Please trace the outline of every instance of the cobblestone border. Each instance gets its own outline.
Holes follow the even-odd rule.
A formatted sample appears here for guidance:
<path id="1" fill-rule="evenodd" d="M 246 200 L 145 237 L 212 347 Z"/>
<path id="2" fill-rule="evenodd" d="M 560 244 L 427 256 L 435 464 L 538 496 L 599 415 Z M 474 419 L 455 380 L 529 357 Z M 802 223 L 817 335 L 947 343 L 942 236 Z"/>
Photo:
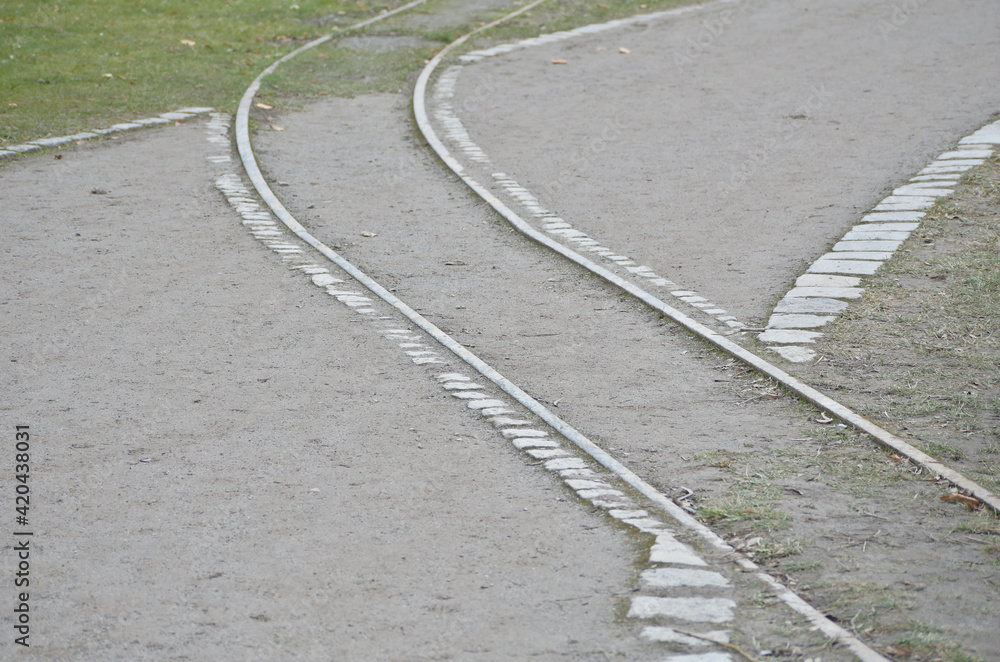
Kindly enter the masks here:
<path id="1" fill-rule="evenodd" d="M 156 126 L 170 125 L 174 122 L 210 112 L 214 108 L 204 107 L 187 107 L 174 111 L 162 113 L 158 116 L 114 124 L 110 127 L 64 136 L 35 139 L 18 145 L 0 147 L 0 160 L 9 160 L 23 154 L 29 154 L 49 148 L 55 148 L 98 138 L 114 134 Z"/>
<path id="2" fill-rule="evenodd" d="M 824 335 L 819 329 L 831 322 L 864 292 L 863 277 L 873 275 L 885 261 L 891 258 L 904 242 L 919 226 L 919 222 L 939 200 L 952 194 L 963 173 L 985 162 L 1000 145 L 1000 119 L 961 139 L 955 149 L 944 152 L 874 207 L 833 246 L 831 251 L 818 258 L 796 282 L 775 307 L 764 332 L 757 337 L 788 362 L 803 363 L 814 359 L 817 353 L 808 346 Z"/>

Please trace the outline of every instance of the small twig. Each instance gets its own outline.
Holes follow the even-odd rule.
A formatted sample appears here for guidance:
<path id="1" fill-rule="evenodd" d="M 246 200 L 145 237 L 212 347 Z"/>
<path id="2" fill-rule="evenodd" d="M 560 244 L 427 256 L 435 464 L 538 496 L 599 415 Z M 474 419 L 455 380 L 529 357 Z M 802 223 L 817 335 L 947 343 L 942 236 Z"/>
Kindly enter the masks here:
<path id="1" fill-rule="evenodd" d="M 677 628 L 672 628 L 678 633 L 715 644 L 721 646 L 739 654 L 751 662 L 760 662 L 759 660 L 735 645 L 719 641 L 710 637 L 700 635 Z"/>

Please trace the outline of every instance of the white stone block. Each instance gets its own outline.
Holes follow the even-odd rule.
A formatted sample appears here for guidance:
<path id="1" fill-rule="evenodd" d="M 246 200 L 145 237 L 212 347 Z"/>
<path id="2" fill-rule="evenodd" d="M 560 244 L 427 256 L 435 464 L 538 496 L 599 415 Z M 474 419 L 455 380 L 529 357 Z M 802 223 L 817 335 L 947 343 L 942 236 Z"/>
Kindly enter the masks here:
<path id="1" fill-rule="evenodd" d="M 913 222 L 918 221 L 926 215 L 926 212 L 918 211 L 906 211 L 902 212 L 874 212 L 865 215 L 861 220 L 866 223 L 894 221 L 898 221 Z"/>
<path id="2" fill-rule="evenodd" d="M 712 644 L 708 641 L 682 634 L 668 627 L 656 626 L 650 626 L 643 629 L 640 636 L 647 640 L 662 643 L 676 643 L 692 647 L 704 647 Z M 722 643 L 729 643 L 730 639 L 728 632 L 723 630 L 711 630 L 713 631 L 698 632 L 699 635 Z M 672 660 L 677 658 L 669 658 Z"/>
<path id="3" fill-rule="evenodd" d="M 817 328 L 825 325 L 833 321 L 836 318 L 832 316 L 827 316 L 804 314 L 775 314 L 770 317 L 767 329 L 800 329 Z"/>
<path id="4" fill-rule="evenodd" d="M 691 622 L 714 623 L 731 622 L 736 605 L 733 600 L 726 598 L 668 598 L 644 596 L 638 596 L 633 598 L 628 614 L 629 618 L 646 619 L 667 617 Z"/>
<path id="5" fill-rule="evenodd" d="M 972 158 L 983 159 L 989 158 L 992 154 L 993 150 L 970 150 L 963 150 L 951 151 L 943 153 L 938 157 L 938 160 L 943 160 Z"/>
<path id="6" fill-rule="evenodd" d="M 892 197 L 915 196 L 947 197 L 953 193 L 953 189 L 947 188 L 936 188 L 914 185 L 905 185 L 894 190 Z"/>
<path id="7" fill-rule="evenodd" d="M 691 548 L 677 540 L 670 533 L 662 533 L 657 536 L 654 544 L 650 551 L 650 562 L 655 563 L 706 566 L 706 562 L 697 556 Z"/>
<path id="8" fill-rule="evenodd" d="M 855 260 L 835 260 L 819 259 L 811 265 L 807 271 L 813 273 L 854 274 L 870 275 L 875 273 L 882 263 L 881 261 Z"/>
<path id="9" fill-rule="evenodd" d="M 817 355 L 814 350 L 796 345 L 783 346 L 771 348 L 771 350 L 777 353 L 789 362 L 798 363 L 805 363 L 814 359 Z"/>
<path id="10" fill-rule="evenodd" d="M 826 298 L 797 298 L 786 297 L 777 304 L 774 309 L 774 313 L 817 313 L 838 314 L 848 307 L 848 302 L 836 299 Z"/>
<path id="11" fill-rule="evenodd" d="M 882 252 L 887 253 L 891 253 L 897 250 L 902 243 L 901 241 L 886 241 L 875 240 L 871 241 L 841 241 L 833 246 L 833 252 L 873 252 L 877 253 Z"/>
<path id="12" fill-rule="evenodd" d="M 902 241 L 909 237 L 910 232 L 900 231 L 866 231 L 861 228 L 864 226 L 855 226 L 857 227 L 843 236 L 842 240 L 847 241 L 862 241 L 879 240 Z"/>
<path id="13" fill-rule="evenodd" d="M 830 260 L 873 260 L 884 261 L 892 257 L 892 252 L 878 251 L 842 251 L 825 254 L 821 259 Z"/>
<path id="14" fill-rule="evenodd" d="M 936 201 L 936 197 L 929 194 L 918 195 L 890 195 L 883 199 L 880 204 L 909 204 L 913 203 L 932 204 Z"/>
<path id="15" fill-rule="evenodd" d="M 789 297 L 822 297 L 831 298 L 854 299 L 860 298 L 864 290 L 863 288 L 843 287 L 796 287 L 789 291 L 786 296 Z"/>
<path id="16" fill-rule="evenodd" d="M 837 275 L 815 274 L 803 274 L 796 279 L 796 286 L 801 287 L 823 287 L 846 288 L 855 288 L 861 284 L 861 279 L 857 277 Z"/>
<path id="17" fill-rule="evenodd" d="M 812 343 L 817 339 L 823 336 L 823 333 L 810 331 L 791 329 L 782 330 L 772 329 L 761 333 L 758 337 L 759 340 L 766 343 L 783 344 Z"/>
<path id="18" fill-rule="evenodd" d="M 588 469 L 587 464 L 582 459 L 576 458 L 559 458 L 561 459 L 552 460 L 545 462 L 545 468 L 551 471 L 560 471 L 570 469 Z"/>
<path id="19" fill-rule="evenodd" d="M 730 586 L 729 581 L 718 572 L 688 568 L 657 568 L 645 570 L 641 575 L 641 580 L 646 586 L 658 588 L 689 587 L 720 587 L 725 588 Z"/>
<path id="20" fill-rule="evenodd" d="M 881 203 L 874 208 L 877 211 L 915 211 L 931 208 L 935 203 L 934 198 L 930 201 L 914 198 L 912 202 Z M 907 196 L 900 196 L 901 199 Z"/>
<path id="21" fill-rule="evenodd" d="M 538 438 L 512 438 L 512 443 L 517 449 L 534 448 L 556 448 L 560 445 L 555 440 Z"/>

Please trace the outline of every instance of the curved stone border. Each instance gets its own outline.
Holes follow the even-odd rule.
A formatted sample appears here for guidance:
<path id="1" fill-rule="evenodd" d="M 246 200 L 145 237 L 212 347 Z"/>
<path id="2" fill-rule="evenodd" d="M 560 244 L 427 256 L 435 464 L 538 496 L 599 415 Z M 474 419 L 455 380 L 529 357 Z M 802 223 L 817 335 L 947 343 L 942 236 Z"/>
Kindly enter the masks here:
<path id="1" fill-rule="evenodd" d="M 37 139 L 18 145 L 0 147 L 0 160 L 11 159 L 21 154 L 29 154 L 47 148 L 54 148 L 118 133 L 156 126 L 168 125 L 175 122 L 212 111 L 211 107 L 188 107 L 174 111 L 163 113 L 158 116 L 115 124 L 105 129 L 97 129 L 72 135 Z"/>
<path id="2" fill-rule="evenodd" d="M 897 188 L 870 211 L 835 244 L 832 249 L 814 262 L 775 307 L 765 331 L 757 337 L 787 361 L 800 363 L 815 359 L 816 352 L 808 346 L 824 335 L 818 329 L 831 322 L 848 307 L 850 301 L 860 298 L 863 292 L 863 277 L 873 275 L 886 260 L 890 259 L 903 243 L 919 226 L 919 222 L 939 199 L 951 195 L 963 173 L 985 162 L 1000 145 L 1000 119 L 961 139 L 954 150 L 945 151 L 905 184 Z"/>
<path id="3" fill-rule="evenodd" d="M 470 174 L 464 165 L 455 158 L 439 137 L 431 123 L 426 108 L 427 89 L 431 76 L 450 51 L 464 44 L 475 32 L 459 38 L 436 55 L 427 65 L 418 77 L 413 96 L 414 113 L 421 133 L 441 160 L 481 198 L 489 204 L 519 232 L 616 286 L 697 336 L 774 380 L 802 399 L 872 437 L 876 442 L 906 458 L 939 479 L 944 479 L 966 494 L 978 499 L 994 512 L 1000 513 L 1000 496 L 979 484 L 823 393 L 805 383 L 774 364 L 707 326 L 693 319 L 632 282 L 624 279 L 564 244 L 538 231 Z M 973 141 L 989 140 L 995 130 L 985 127 L 981 131 L 962 140 L 961 145 L 978 144 Z M 938 179 L 944 174 L 936 169 L 962 166 L 935 166 L 925 175 Z M 668 17 L 671 11 L 645 17 Z M 897 210 L 879 210 L 889 213 L 904 213 Z M 446 124 L 446 129 L 451 130 L 455 124 Z M 574 34 L 588 34 L 578 30 Z"/>
<path id="4" fill-rule="evenodd" d="M 688 290 L 653 271 L 649 266 L 638 264 L 628 256 L 610 248 L 576 228 L 556 213 L 545 208 L 531 192 L 504 172 L 492 172 L 492 163 L 485 151 L 472 140 L 460 118 L 455 114 L 452 102 L 462 65 L 453 65 L 441 73 L 434 86 L 434 117 L 445 129 L 443 133 L 444 138 L 474 163 L 491 170 L 489 175 L 497 188 L 506 195 L 511 205 L 521 208 L 527 216 L 538 219 L 544 231 L 565 244 L 594 254 L 638 281 L 666 290 L 677 299 L 732 329 L 741 330 L 746 326 L 725 310 L 694 291 Z M 503 53 L 525 44 L 529 45 L 547 43 L 552 40 L 534 38 L 513 45 L 478 52 L 492 55 Z M 592 32 L 583 29 L 562 33 L 561 39 Z M 632 24 L 636 19 L 613 21 L 613 26 Z M 474 62 L 489 55 L 477 55 L 469 62 Z"/>

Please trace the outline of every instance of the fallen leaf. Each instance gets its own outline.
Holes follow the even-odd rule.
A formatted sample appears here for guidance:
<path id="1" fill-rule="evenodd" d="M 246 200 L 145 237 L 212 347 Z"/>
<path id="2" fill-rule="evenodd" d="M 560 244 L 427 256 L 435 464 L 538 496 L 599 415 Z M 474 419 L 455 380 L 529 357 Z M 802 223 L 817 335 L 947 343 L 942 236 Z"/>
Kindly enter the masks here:
<path id="1" fill-rule="evenodd" d="M 8 103 L 8 106 L 11 107 L 16 108 L 17 106 L 18 108 L 17 103 L 10 102 L 12 103 Z"/>
<path id="2" fill-rule="evenodd" d="M 282 131 L 285 129 L 284 128 L 274 124 L 269 124 L 270 128 L 275 131 Z"/>
<path id="3" fill-rule="evenodd" d="M 361 236 L 370 238 L 378 236 L 377 235 L 377 233 L 369 231 L 363 231 L 362 233 L 361 231 Z"/>
<path id="4" fill-rule="evenodd" d="M 970 511 L 978 511 L 981 502 L 978 499 L 959 494 L 953 494 L 941 497 L 941 501 L 960 503 L 965 504 Z"/>
<path id="5" fill-rule="evenodd" d="M 822 413 L 818 418 L 814 419 L 816 423 L 827 424 L 833 422 L 834 419 L 829 417 Z"/>
<path id="6" fill-rule="evenodd" d="M 107 73 L 103 74 L 103 77 L 109 78 L 113 78 L 114 76 L 114 74 L 110 73 Z"/>
<path id="7" fill-rule="evenodd" d="M 179 42 L 182 44 L 190 47 L 194 47 L 197 43 L 193 41 L 188 39 L 183 39 Z"/>
<path id="8" fill-rule="evenodd" d="M 273 108 L 273 106 L 260 102 L 258 102 L 254 105 L 258 108 L 262 109 L 269 110 Z"/>
<path id="9" fill-rule="evenodd" d="M 551 64 L 564 65 L 569 63 L 565 60 L 561 59 L 553 59 Z"/>
<path id="10" fill-rule="evenodd" d="M 596 49 L 598 51 L 606 51 L 607 49 L 607 47 L 603 46 L 597 46 Z"/>
<path id="11" fill-rule="evenodd" d="M 623 54 L 629 54 L 631 53 L 630 49 L 629 49 L 625 47 L 619 47 L 619 52 Z"/>

